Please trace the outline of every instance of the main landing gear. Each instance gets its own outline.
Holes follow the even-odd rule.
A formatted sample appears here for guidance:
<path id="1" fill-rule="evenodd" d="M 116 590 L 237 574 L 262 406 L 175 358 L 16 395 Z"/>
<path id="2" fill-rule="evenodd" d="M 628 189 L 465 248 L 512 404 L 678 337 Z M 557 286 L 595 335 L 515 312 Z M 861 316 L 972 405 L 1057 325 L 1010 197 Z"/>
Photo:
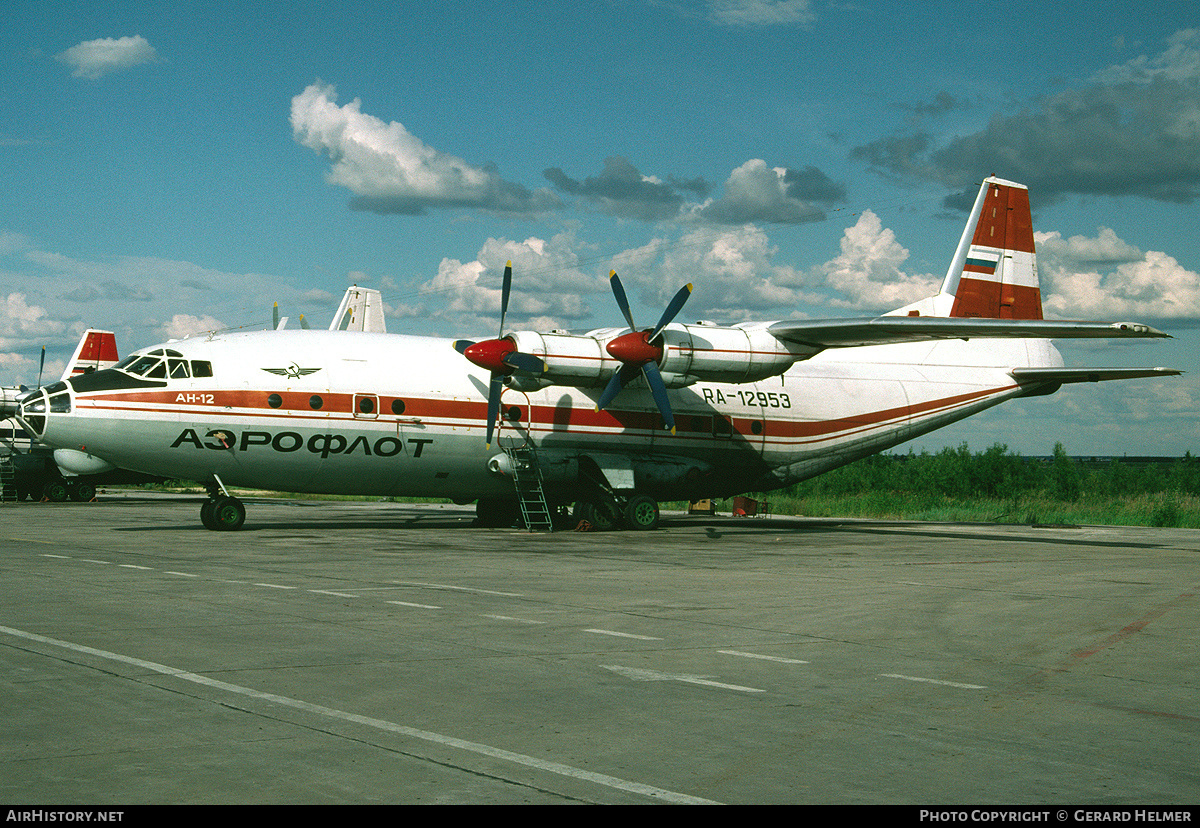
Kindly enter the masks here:
<path id="1" fill-rule="evenodd" d="M 643 531 L 657 529 L 660 519 L 660 513 L 657 501 L 648 495 L 635 495 L 627 499 L 620 499 L 604 495 L 597 495 L 590 499 L 576 501 L 572 517 L 578 522 L 585 521 L 593 528 L 600 531 L 606 531 L 621 528 Z"/>
<path id="2" fill-rule="evenodd" d="M 214 484 L 209 484 L 208 489 L 209 499 L 201 506 L 201 520 L 206 529 L 216 531 L 232 531 L 240 529 L 244 524 L 246 516 L 246 510 L 244 504 L 239 499 L 228 494 L 219 480 Z"/>

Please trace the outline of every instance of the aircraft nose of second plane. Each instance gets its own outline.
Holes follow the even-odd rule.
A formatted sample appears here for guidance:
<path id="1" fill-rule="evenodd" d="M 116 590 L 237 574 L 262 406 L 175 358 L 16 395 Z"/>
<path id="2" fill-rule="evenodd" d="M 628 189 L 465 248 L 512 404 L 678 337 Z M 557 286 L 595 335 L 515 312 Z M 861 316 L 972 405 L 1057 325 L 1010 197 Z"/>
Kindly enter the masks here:
<path id="1" fill-rule="evenodd" d="M 16 416 L 23 426 L 37 437 L 42 437 L 45 432 L 47 407 L 46 395 L 42 389 L 38 389 L 24 396 L 17 401 L 17 411 Z"/>

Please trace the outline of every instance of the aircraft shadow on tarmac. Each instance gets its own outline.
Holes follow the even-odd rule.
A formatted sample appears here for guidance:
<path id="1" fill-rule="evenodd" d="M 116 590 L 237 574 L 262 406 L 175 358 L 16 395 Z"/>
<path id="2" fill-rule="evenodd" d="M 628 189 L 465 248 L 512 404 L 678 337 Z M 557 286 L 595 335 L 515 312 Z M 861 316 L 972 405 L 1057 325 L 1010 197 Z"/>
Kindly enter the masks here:
<path id="1" fill-rule="evenodd" d="M 1078 526 L 1029 526 L 1025 524 L 930 524 L 930 529 L 921 529 L 921 523 L 915 521 L 818 519 L 777 516 L 767 518 L 672 516 L 663 514 L 661 529 L 684 530 L 702 528 L 708 540 L 787 535 L 806 536 L 824 532 L 856 533 L 886 536 L 975 541 L 986 540 L 1022 544 L 1034 543 L 1078 546 L 1151 549 L 1162 547 L 1163 543 L 1102 540 L 1094 537 L 1080 538 L 1065 537 L 1056 533 L 1074 531 Z M 470 530 L 512 533 L 516 528 L 481 528 L 467 510 L 445 513 L 420 507 L 406 507 L 401 504 L 386 504 L 386 508 L 361 517 L 304 515 L 300 520 L 248 520 L 239 533 L 267 531 L 430 530 Z M 205 531 L 197 516 L 195 522 L 166 523 L 153 526 L 119 527 L 118 532 Z M 551 536 L 587 534 L 612 535 L 608 532 L 576 533 L 573 528 L 562 528 Z M 246 500 L 247 505 L 280 504 L 279 500 Z M 1037 534 L 1014 534 L 1008 531 L 1015 528 L 1032 528 Z M 315 502 L 300 507 L 319 509 L 323 504 Z M 951 525 L 958 529 L 935 528 Z"/>

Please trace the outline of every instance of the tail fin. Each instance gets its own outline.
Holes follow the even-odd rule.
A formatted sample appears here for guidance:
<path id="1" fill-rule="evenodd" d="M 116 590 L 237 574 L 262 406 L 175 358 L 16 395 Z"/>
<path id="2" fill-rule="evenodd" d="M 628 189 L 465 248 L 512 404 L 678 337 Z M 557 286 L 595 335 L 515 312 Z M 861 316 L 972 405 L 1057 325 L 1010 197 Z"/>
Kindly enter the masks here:
<path id="1" fill-rule="evenodd" d="M 83 374 L 112 367 L 119 359 L 114 332 L 87 329 L 67 365 L 62 380 Z"/>
<path id="2" fill-rule="evenodd" d="M 344 330 L 386 333 L 386 326 L 380 290 L 352 286 L 348 288 L 328 330 Z"/>
<path id="3" fill-rule="evenodd" d="M 1034 320 L 1043 318 L 1028 190 L 1024 185 L 993 177 L 984 180 L 938 295 L 894 311 L 890 315 L 917 315 Z"/>
<path id="4" fill-rule="evenodd" d="M 1028 191 L 1025 186 L 993 177 L 983 182 L 966 228 L 942 287 L 942 293 L 955 296 L 950 317 L 1043 319 Z"/>

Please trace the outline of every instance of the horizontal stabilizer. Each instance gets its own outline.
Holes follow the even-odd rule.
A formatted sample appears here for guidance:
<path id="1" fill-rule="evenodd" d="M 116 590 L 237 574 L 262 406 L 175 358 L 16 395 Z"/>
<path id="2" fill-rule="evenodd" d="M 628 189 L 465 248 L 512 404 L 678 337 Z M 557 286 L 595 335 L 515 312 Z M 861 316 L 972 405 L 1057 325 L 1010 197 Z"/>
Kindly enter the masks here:
<path id="1" fill-rule="evenodd" d="M 1095 382 L 1150 377 L 1179 376 L 1182 371 L 1162 367 L 1148 368 L 1086 368 L 1030 367 L 1013 369 L 1010 373 L 1019 383 L 1040 382 L 1050 382 L 1064 384 L 1086 382 Z"/>
<path id="2" fill-rule="evenodd" d="M 874 318 L 784 321 L 771 324 L 767 331 L 782 341 L 823 349 L 950 339 L 991 338 L 1059 339 L 1074 338 L 1153 338 L 1170 336 L 1154 328 L 1137 323 L 909 316 L 883 316 Z"/>

